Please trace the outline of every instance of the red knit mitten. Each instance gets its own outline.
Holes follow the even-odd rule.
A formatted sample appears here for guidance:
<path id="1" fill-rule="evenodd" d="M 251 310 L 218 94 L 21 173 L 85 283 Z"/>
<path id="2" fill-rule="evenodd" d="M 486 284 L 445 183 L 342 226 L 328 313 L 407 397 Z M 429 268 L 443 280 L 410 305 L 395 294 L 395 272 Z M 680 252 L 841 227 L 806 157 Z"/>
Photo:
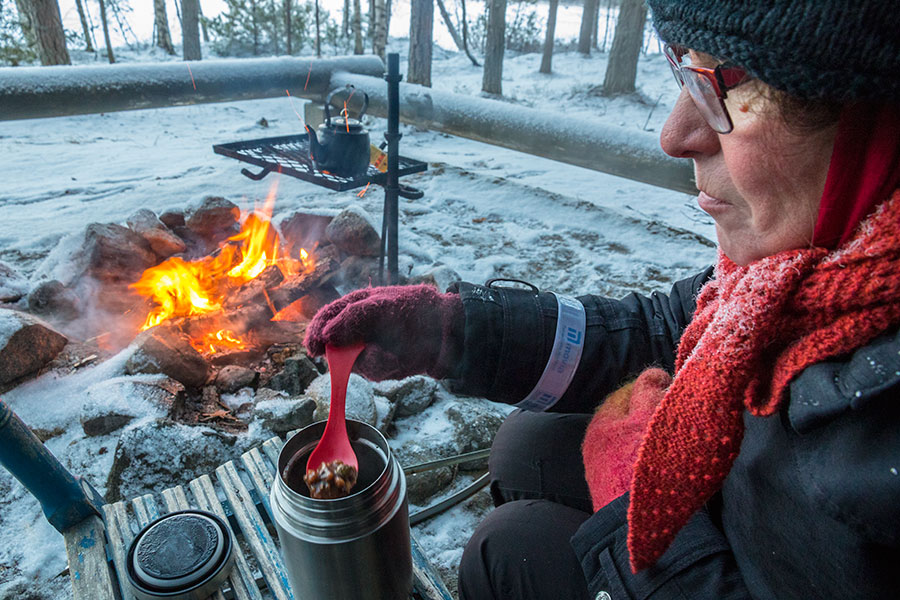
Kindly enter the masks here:
<path id="1" fill-rule="evenodd" d="M 668 373 L 657 367 L 642 372 L 635 381 L 629 383 L 610 395 L 596 411 L 588 427 L 582 447 L 586 478 L 595 511 L 629 490 L 634 466 L 647 425 L 672 380 Z"/>
<path id="2" fill-rule="evenodd" d="M 363 341 L 367 347 L 356 361 L 354 369 L 371 380 L 397 379 L 423 373 L 438 378 L 448 375 L 453 367 L 454 349 L 461 346 L 464 323 L 463 304 L 458 294 L 441 294 L 434 288 L 425 284 L 412 286 L 396 286 L 369 288 L 354 291 L 320 309 L 308 326 L 304 342 L 311 356 L 324 355 L 325 345 L 341 346 Z"/>

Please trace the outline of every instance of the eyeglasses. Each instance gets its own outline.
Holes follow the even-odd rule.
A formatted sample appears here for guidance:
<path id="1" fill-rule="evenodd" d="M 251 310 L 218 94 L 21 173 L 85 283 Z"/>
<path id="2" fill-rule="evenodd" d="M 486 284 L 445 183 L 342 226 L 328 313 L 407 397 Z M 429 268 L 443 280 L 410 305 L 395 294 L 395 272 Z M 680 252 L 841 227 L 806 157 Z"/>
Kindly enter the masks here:
<path id="1" fill-rule="evenodd" d="M 701 114 L 713 130 L 722 134 L 730 133 L 733 129 L 733 123 L 724 101 L 727 96 L 727 92 L 749 79 L 746 71 L 738 67 L 724 64 L 711 69 L 682 64 L 681 59 L 688 51 L 676 46 L 666 45 L 664 52 L 675 77 L 680 86 L 687 87 L 688 92 Z"/>

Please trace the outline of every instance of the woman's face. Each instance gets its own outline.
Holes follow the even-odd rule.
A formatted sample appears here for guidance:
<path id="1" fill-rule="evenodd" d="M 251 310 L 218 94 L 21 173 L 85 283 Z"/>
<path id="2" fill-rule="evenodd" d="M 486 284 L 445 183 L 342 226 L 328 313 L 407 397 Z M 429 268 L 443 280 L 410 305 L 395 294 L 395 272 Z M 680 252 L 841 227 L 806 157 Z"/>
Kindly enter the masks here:
<path id="1" fill-rule="evenodd" d="M 734 125 L 732 133 L 718 134 L 710 128 L 685 89 L 681 94 L 661 133 L 661 146 L 668 155 L 693 159 L 699 207 L 713 217 L 721 250 L 734 262 L 741 266 L 781 251 L 810 246 L 827 174 L 837 125 L 819 131 L 802 133 L 791 131 L 778 115 L 778 111 L 760 90 L 761 83 L 752 81 L 729 91 L 726 104 Z M 713 69 L 718 62 L 711 57 L 691 52 L 691 64 Z"/>

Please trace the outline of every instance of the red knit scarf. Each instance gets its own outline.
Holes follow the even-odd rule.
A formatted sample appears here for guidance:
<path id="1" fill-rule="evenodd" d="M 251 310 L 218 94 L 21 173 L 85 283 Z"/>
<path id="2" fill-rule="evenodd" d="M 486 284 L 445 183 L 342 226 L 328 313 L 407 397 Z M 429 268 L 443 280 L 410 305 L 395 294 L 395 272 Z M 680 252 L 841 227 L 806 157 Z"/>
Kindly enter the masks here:
<path id="1" fill-rule="evenodd" d="M 634 467 L 628 516 L 628 543 L 633 571 L 648 567 L 660 557 L 686 522 L 721 486 L 741 448 L 744 408 L 757 417 L 775 414 L 784 402 L 791 379 L 810 365 L 851 351 L 900 323 L 900 191 L 896 193 L 861 224 L 854 237 L 832 252 L 820 247 L 786 251 L 740 267 L 720 253 L 715 278 L 699 294 L 695 315 L 683 335 L 678 349 L 675 377 L 651 418 Z"/>

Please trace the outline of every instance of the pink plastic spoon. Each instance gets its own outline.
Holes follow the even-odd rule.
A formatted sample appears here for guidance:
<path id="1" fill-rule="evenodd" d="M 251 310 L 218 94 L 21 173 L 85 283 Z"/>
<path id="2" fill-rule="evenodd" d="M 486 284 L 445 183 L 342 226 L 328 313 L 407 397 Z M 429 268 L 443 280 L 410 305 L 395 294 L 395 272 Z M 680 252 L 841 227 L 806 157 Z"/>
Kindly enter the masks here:
<path id="1" fill-rule="evenodd" d="M 329 366 L 331 386 L 331 398 L 328 418 L 322 438 L 309 456 L 307 470 L 316 469 L 323 463 L 339 460 L 358 471 L 358 461 L 349 440 L 345 417 L 345 404 L 349 377 L 355 360 L 365 347 L 364 342 L 347 346 L 337 347 L 326 345 L 326 359 Z"/>

